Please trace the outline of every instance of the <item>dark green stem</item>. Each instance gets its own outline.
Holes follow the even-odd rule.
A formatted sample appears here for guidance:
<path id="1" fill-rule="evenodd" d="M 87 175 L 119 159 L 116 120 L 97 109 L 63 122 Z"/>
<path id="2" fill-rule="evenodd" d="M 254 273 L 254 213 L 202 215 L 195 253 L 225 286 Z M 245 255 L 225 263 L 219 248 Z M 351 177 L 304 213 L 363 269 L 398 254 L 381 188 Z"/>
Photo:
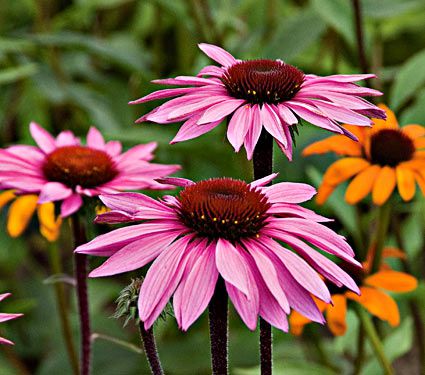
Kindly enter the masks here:
<path id="1" fill-rule="evenodd" d="M 151 371 L 153 375 L 162 375 L 164 374 L 159 358 L 158 354 L 154 335 L 153 331 L 153 327 L 147 330 L 144 327 L 144 323 L 140 321 L 139 325 L 139 329 L 141 338 L 146 356 L 148 360 Z"/>
<path id="2" fill-rule="evenodd" d="M 386 203 L 378 208 L 378 218 L 377 229 L 374 244 L 371 250 L 374 253 L 370 268 L 370 275 L 378 271 L 380 267 L 382 259 L 382 253 L 385 243 L 385 241 L 389 226 L 391 209 L 391 205 L 388 200 Z"/>
<path id="3" fill-rule="evenodd" d="M 364 28 L 362 12 L 361 5 L 361 0 L 352 0 L 352 4 L 354 12 L 354 19 L 356 36 L 357 48 L 359 63 L 362 72 L 366 74 L 369 70 L 366 54 L 364 42 Z"/>
<path id="4" fill-rule="evenodd" d="M 354 367 L 355 365 L 354 371 L 354 375 L 359 375 L 363 364 L 365 352 L 365 331 L 363 323 L 360 321 L 358 334 L 357 343 L 357 356 L 355 360 Z"/>

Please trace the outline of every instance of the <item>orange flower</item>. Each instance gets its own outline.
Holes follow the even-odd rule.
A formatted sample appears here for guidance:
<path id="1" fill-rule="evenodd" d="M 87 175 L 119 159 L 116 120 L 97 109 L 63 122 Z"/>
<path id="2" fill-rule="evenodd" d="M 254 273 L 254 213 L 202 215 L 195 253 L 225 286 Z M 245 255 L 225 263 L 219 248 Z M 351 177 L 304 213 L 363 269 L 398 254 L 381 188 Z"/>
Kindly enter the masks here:
<path id="1" fill-rule="evenodd" d="M 353 177 L 345 193 L 345 199 L 350 204 L 355 204 L 365 197 L 371 192 L 374 204 L 381 205 L 387 201 L 397 185 L 400 196 L 405 201 L 411 200 L 416 192 L 415 180 L 419 186 L 425 196 L 425 127 L 414 124 L 400 128 L 393 112 L 383 104 L 378 106 L 385 110 L 387 115 L 387 120 L 373 119 L 375 125 L 371 128 L 362 128 L 346 125 L 347 130 L 352 131 L 360 140 L 356 142 L 342 135 L 336 135 L 314 143 L 304 149 L 303 154 L 305 156 L 330 152 L 345 156 L 332 164 L 325 173 L 316 199 L 319 204 L 323 204 L 339 184 Z"/>
<path id="2" fill-rule="evenodd" d="M 38 199 L 38 195 L 30 194 L 16 196 L 12 190 L 7 190 L 0 194 L 0 209 L 8 203 L 12 202 L 8 211 L 7 230 L 11 237 L 17 237 L 21 235 L 28 226 L 33 215 L 37 211 L 39 222 L 40 233 L 49 241 L 53 242 L 58 238 L 62 221 L 60 217 L 55 218 L 54 205 L 53 201 L 41 204 L 37 203 Z"/>
<path id="3" fill-rule="evenodd" d="M 338 294 L 332 295 L 333 305 L 327 304 L 322 301 L 315 299 L 317 305 L 321 312 L 325 311 L 329 330 L 336 336 L 340 336 L 345 334 L 347 328 L 346 324 L 347 298 L 360 304 L 371 314 L 382 320 L 386 321 L 393 327 L 399 325 L 400 321 L 400 317 L 398 307 L 393 298 L 384 291 L 404 293 L 412 291 L 417 288 L 417 279 L 406 273 L 391 270 L 388 265 L 383 264 L 380 271 L 366 277 L 363 281 L 360 287 L 361 295 L 348 291 L 343 294 Z M 311 321 L 294 310 L 290 316 L 291 333 L 298 335 L 302 333 L 304 326 Z M 383 255 L 401 257 L 402 251 L 392 248 L 388 248 L 384 250 Z"/>

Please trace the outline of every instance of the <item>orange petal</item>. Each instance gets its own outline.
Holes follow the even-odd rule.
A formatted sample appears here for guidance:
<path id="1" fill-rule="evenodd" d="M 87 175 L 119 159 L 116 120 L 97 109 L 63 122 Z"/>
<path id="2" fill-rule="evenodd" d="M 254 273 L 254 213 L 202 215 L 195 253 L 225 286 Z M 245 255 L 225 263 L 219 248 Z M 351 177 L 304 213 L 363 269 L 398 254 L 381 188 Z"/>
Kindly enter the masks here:
<path id="1" fill-rule="evenodd" d="M 411 160 L 400 163 L 398 166 L 404 168 L 411 169 L 417 171 L 425 170 L 425 158 L 422 158 L 416 157 Z"/>
<path id="2" fill-rule="evenodd" d="M 355 204 L 368 195 L 372 188 L 377 177 L 381 167 L 377 165 L 371 165 L 361 172 L 352 180 L 347 189 L 345 195 L 345 200 L 350 204 Z"/>
<path id="3" fill-rule="evenodd" d="M 387 118 L 386 120 L 378 119 L 373 118 L 374 125 L 373 126 L 373 132 L 377 131 L 383 128 L 389 128 L 396 129 L 399 127 L 397 119 L 393 111 L 389 109 L 386 105 L 382 104 L 379 104 L 378 107 L 386 111 Z"/>
<path id="4" fill-rule="evenodd" d="M 415 180 L 413 171 L 409 169 L 398 166 L 396 169 L 397 180 L 398 190 L 401 196 L 404 201 L 408 201 L 412 199 L 415 193 Z"/>
<path id="5" fill-rule="evenodd" d="M 417 124 L 411 124 L 406 126 L 405 126 L 401 129 L 403 133 L 404 133 L 410 137 L 410 138 L 415 139 L 420 137 L 425 136 L 425 127 L 422 126 Z"/>
<path id="6" fill-rule="evenodd" d="M 391 326 L 396 326 L 400 324 L 400 319 L 398 307 L 396 303 L 393 298 L 381 291 L 377 289 L 364 286 L 360 288 L 361 295 L 359 296 L 352 292 L 346 292 L 346 296 L 350 299 L 355 301 L 359 303 L 369 311 L 373 315 L 384 321 L 388 321 Z"/>
<path id="7" fill-rule="evenodd" d="M 22 234 L 28 225 L 29 222 L 34 213 L 37 206 L 38 196 L 36 195 L 24 195 L 18 197 L 11 205 L 8 212 L 7 229 L 8 232 L 11 237 L 17 237 Z"/>
<path id="8" fill-rule="evenodd" d="M 378 287 L 387 290 L 395 292 L 409 292 L 415 290 L 417 287 L 418 283 L 416 278 L 406 273 L 390 270 L 384 270 L 376 273 L 367 277 L 364 281 L 364 283 L 370 286 Z"/>
<path id="9" fill-rule="evenodd" d="M 2 208 L 8 203 L 16 197 L 13 190 L 6 190 L 0 194 L 0 209 Z"/>
<path id="10" fill-rule="evenodd" d="M 320 205 L 324 204 L 328 198 L 332 193 L 335 190 L 336 186 L 329 185 L 325 183 L 322 183 L 318 189 L 318 192 L 316 196 L 316 203 Z"/>
<path id="11" fill-rule="evenodd" d="M 62 221 L 61 217 L 55 218 L 55 208 L 53 202 L 48 202 L 37 206 L 37 212 L 40 225 L 40 232 L 47 240 L 51 242 L 56 241 L 60 233 L 60 229 L 61 227 Z"/>
<path id="12" fill-rule="evenodd" d="M 425 196 L 425 177 L 422 175 L 418 173 L 415 173 L 415 175 L 416 181 L 417 181 L 423 195 Z"/>
<path id="13" fill-rule="evenodd" d="M 397 248 L 393 247 L 387 247 L 383 249 L 382 257 L 385 258 L 391 258 L 406 259 L 406 255 L 405 252 Z"/>
<path id="14" fill-rule="evenodd" d="M 328 326 L 331 332 L 336 336 L 340 336 L 344 335 L 347 329 L 346 321 L 347 305 L 346 297 L 343 295 L 333 295 L 332 298 L 333 302 L 333 306 L 329 304 L 326 311 L 326 315 L 328 323 Z"/>
<path id="15" fill-rule="evenodd" d="M 368 167 L 371 164 L 363 158 L 348 157 L 339 160 L 330 165 L 330 166 L 326 171 L 323 177 L 323 182 L 329 185 L 337 185 L 341 183 L 351 177 L 357 174 Z"/>
<path id="16" fill-rule="evenodd" d="M 372 195 L 373 202 L 377 205 L 381 205 L 386 202 L 392 193 L 395 187 L 396 183 L 396 174 L 394 169 L 388 166 L 384 166 L 380 171 L 373 186 Z"/>
<path id="17" fill-rule="evenodd" d="M 314 154 L 321 154 L 329 152 L 333 152 L 339 155 L 361 156 L 362 152 L 360 144 L 344 136 L 339 135 L 335 135 L 323 140 L 314 143 L 305 148 L 302 153 L 303 156 L 306 156 Z"/>
<path id="18" fill-rule="evenodd" d="M 421 149 L 425 148 L 425 138 L 423 137 L 419 138 L 418 138 L 414 140 L 414 144 L 416 148 L 417 149 Z"/>

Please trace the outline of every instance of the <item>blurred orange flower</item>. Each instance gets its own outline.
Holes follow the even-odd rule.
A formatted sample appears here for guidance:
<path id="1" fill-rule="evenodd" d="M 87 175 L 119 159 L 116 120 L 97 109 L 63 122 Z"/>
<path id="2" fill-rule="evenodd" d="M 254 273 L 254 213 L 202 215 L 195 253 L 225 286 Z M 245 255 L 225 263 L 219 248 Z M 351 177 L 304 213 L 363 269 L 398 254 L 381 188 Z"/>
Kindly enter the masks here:
<path id="1" fill-rule="evenodd" d="M 386 321 L 392 326 L 398 326 L 400 322 L 400 317 L 398 307 L 394 299 L 385 291 L 404 293 L 412 291 L 417 288 L 417 279 L 407 273 L 391 270 L 388 265 L 382 264 L 381 269 L 377 272 L 364 278 L 360 287 L 361 295 L 348 291 L 343 294 L 338 294 L 332 295 L 333 306 L 317 299 L 315 301 L 320 311 L 326 313 L 327 322 L 329 330 L 336 336 L 341 336 L 345 334 L 347 327 L 346 323 L 347 303 L 347 299 L 352 300 L 360 304 L 371 314 L 384 321 Z M 289 319 L 291 331 L 294 335 L 300 335 L 305 325 L 311 322 L 310 320 L 296 311 L 292 311 Z M 397 249 L 391 248 L 386 248 L 383 253 L 383 257 L 396 257 L 400 258 L 404 257 L 404 253 Z"/>
<path id="2" fill-rule="evenodd" d="M 387 120 L 373 119 L 375 125 L 371 128 L 362 128 L 346 125 L 345 128 L 355 134 L 360 141 L 356 142 L 342 135 L 336 135 L 314 143 L 304 149 L 303 156 L 332 152 L 345 157 L 333 163 L 326 171 L 316 199 L 318 204 L 323 204 L 339 184 L 353 177 L 345 193 L 345 199 L 350 204 L 355 204 L 372 192 L 372 199 L 375 205 L 381 205 L 387 201 L 397 185 L 400 195 L 405 202 L 412 199 L 415 193 L 415 180 L 425 196 L 425 149 L 425 126 L 413 124 L 400 128 L 393 112 L 382 103 L 379 107 L 385 110 L 387 115 Z"/>
<path id="3" fill-rule="evenodd" d="M 62 221 L 61 217 L 55 217 L 55 210 L 53 202 L 38 204 L 38 196 L 33 194 L 20 195 L 18 196 L 11 190 L 7 190 L 0 194 L 0 209 L 10 202 L 12 202 L 9 209 L 7 221 L 7 231 L 11 237 L 17 237 L 21 235 L 28 226 L 33 215 L 37 211 L 39 222 L 40 233 L 50 242 L 56 241 L 59 235 Z"/>

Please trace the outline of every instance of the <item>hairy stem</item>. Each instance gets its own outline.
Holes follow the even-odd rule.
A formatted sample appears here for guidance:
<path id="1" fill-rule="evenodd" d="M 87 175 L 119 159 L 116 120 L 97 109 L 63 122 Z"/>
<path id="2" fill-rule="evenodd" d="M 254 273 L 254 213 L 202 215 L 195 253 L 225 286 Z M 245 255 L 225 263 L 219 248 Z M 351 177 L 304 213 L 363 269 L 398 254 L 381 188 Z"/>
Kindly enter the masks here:
<path id="1" fill-rule="evenodd" d="M 382 253 L 385 243 L 385 241 L 389 226 L 391 210 L 391 206 L 390 202 L 386 202 L 386 203 L 378 208 L 378 219 L 376 235 L 373 246 L 372 250 L 374 255 L 371 264 L 370 271 L 370 275 L 378 271 L 380 267 L 382 259 Z"/>
<path id="2" fill-rule="evenodd" d="M 80 366 L 80 375 L 87 375 L 90 373 L 91 353 L 91 334 L 89 308 L 87 280 L 87 255 L 84 254 L 74 253 L 75 271 L 78 305 L 79 309 L 81 349 Z M 76 248 L 87 241 L 85 229 L 80 222 L 78 214 L 74 214 L 71 219 L 74 239 L 74 244 Z"/>
<path id="3" fill-rule="evenodd" d="M 79 375 L 79 370 L 78 359 L 72 335 L 71 325 L 70 323 L 68 306 L 63 283 L 56 281 L 54 285 L 55 294 L 58 311 L 61 324 L 62 333 L 71 366 L 74 374 Z M 53 274 L 59 275 L 63 273 L 59 249 L 58 249 L 56 241 L 49 244 L 49 257 L 50 267 Z"/>
<path id="4" fill-rule="evenodd" d="M 367 73 L 369 70 L 366 54 L 364 42 L 364 28 L 362 12 L 361 5 L 361 0 L 352 0 L 352 4 L 354 12 L 354 17 L 356 36 L 357 49 L 359 62 L 359 65 L 363 73 Z"/>
<path id="5" fill-rule="evenodd" d="M 209 305 L 209 322 L 210 330 L 211 352 L 212 371 L 213 375 L 227 375 L 228 371 L 228 299 L 224 281 L 220 276 L 217 282 L 214 294 Z"/>
<path id="6" fill-rule="evenodd" d="M 254 179 L 256 180 L 271 174 L 273 169 L 273 137 L 263 129 L 258 142 L 255 148 L 253 158 L 253 165 Z M 268 375 L 272 374 L 272 332 L 270 324 L 260 318 L 260 350 L 261 372 L 262 375 Z"/>
<path id="7" fill-rule="evenodd" d="M 394 371 L 389 360 L 385 355 L 382 343 L 377 333 L 373 323 L 369 315 L 360 305 L 356 304 L 356 312 L 358 316 L 360 321 L 364 328 L 364 331 L 368 339 L 371 344 L 376 356 L 380 363 L 385 374 L 388 375 L 393 375 Z"/>
<path id="8" fill-rule="evenodd" d="M 146 356 L 153 375 L 162 375 L 164 374 L 158 354 L 154 335 L 153 331 L 153 327 L 147 330 L 144 327 L 144 323 L 140 321 L 139 325 L 139 329 L 141 338 Z"/>

